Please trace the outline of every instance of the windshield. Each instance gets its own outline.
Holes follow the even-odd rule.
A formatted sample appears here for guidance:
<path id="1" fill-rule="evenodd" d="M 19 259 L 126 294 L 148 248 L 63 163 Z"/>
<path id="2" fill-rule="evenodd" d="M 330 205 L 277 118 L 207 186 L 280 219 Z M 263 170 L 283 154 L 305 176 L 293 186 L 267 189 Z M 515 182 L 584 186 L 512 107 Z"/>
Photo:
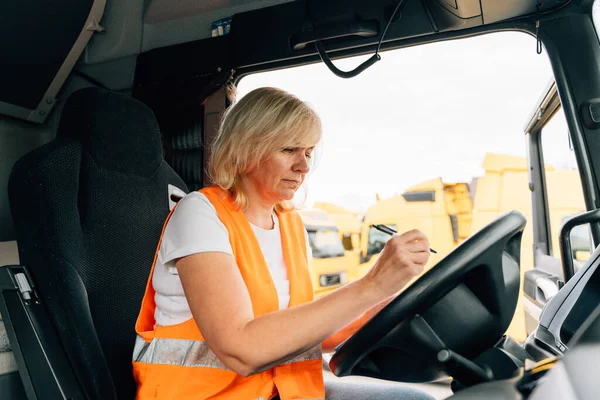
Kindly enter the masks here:
<path id="1" fill-rule="evenodd" d="M 383 249 L 388 240 L 393 237 L 376 229 L 370 226 L 368 236 L 368 242 L 367 255 L 369 256 L 379 254 Z M 386 224 L 387 227 L 396 230 L 396 224 Z"/>
<path id="2" fill-rule="evenodd" d="M 335 229 L 320 229 L 318 230 L 314 230 L 308 231 L 310 245 L 312 252 L 314 258 L 324 258 L 344 256 L 344 249 L 338 233 Z"/>

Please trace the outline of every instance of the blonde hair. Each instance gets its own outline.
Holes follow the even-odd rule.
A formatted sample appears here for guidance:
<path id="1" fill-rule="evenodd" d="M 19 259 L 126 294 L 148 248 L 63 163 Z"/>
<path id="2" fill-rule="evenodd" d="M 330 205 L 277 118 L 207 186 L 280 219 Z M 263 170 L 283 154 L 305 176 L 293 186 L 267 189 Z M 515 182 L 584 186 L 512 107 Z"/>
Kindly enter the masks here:
<path id="1" fill-rule="evenodd" d="M 285 148 L 310 147 L 315 146 L 321 138 L 321 121 L 316 112 L 308 105 L 293 95 L 277 88 L 265 87 L 253 90 L 228 109 L 224 116 L 220 127 L 212 146 L 211 156 L 208 165 L 208 171 L 213 183 L 228 191 L 233 195 L 236 206 L 242 209 L 246 208 L 248 199 L 240 183 L 240 177 L 270 158 L 272 154 Z M 276 205 L 277 212 L 291 208 L 289 204 L 280 203 Z"/>

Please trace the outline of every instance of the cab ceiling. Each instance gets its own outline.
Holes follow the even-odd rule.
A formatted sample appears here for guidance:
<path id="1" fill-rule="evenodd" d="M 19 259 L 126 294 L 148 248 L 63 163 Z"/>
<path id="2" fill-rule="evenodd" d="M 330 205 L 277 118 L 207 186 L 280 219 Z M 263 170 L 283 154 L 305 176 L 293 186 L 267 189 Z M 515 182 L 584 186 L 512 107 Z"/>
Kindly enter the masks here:
<path id="1" fill-rule="evenodd" d="M 104 28 L 104 32 L 93 37 L 85 52 L 84 64 L 93 64 L 133 56 L 152 49 L 211 37 L 211 26 L 212 22 L 243 12 L 290 2 L 294 0 L 128 0 L 126 1 L 107 1 L 104 16 L 100 24 Z"/>
<path id="2" fill-rule="evenodd" d="M 207 38 L 211 37 L 211 25 L 214 21 L 248 11 L 292 2 L 297 0 L 129 0 L 125 1 L 108 1 L 101 24 L 105 31 L 101 34 L 94 35 L 84 55 L 84 64 L 93 64 L 130 57 L 154 49 Z M 534 12 L 539 0 L 417 0 L 432 10 L 450 13 L 463 20 L 479 19 L 479 25 L 505 20 Z M 358 2 L 352 0 L 340 1 L 311 0 L 314 7 L 320 7 L 325 4 L 330 8 L 343 9 L 357 7 Z M 546 0 L 541 3 L 543 9 L 552 8 L 568 0 Z M 269 29 L 269 26 L 257 26 L 256 29 Z M 405 3 L 412 3 L 416 0 L 409 0 Z"/>

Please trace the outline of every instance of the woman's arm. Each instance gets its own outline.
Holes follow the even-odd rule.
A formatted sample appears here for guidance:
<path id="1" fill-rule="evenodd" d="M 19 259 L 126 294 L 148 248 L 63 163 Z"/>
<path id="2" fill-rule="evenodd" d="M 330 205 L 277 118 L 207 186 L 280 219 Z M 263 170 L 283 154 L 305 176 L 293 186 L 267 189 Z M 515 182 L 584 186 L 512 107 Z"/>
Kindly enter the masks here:
<path id="1" fill-rule="evenodd" d="M 220 360 L 229 368 L 241 375 L 246 376 L 271 368 L 319 344 L 325 339 L 350 323 L 372 307 L 396 293 L 413 277 L 421 272 L 429 256 L 429 244 L 424 234 L 415 230 L 393 238 L 388 242 L 374 266 L 365 277 L 344 286 L 328 295 L 311 302 L 255 318 L 249 294 L 232 256 L 218 252 L 200 253 L 179 259 L 176 263 L 186 296 L 195 320 L 207 343 Z"/>
<path id="2" fill-rule="evenodd" d="M 366 312 L 346 326 L 327 338 L 322 343 L 322 349 L 323 353 L 330 353 L 334 352 L 336 347 L 353 335 L 391 301 L 395 297 L 390 297 L 371 308 Z"/>

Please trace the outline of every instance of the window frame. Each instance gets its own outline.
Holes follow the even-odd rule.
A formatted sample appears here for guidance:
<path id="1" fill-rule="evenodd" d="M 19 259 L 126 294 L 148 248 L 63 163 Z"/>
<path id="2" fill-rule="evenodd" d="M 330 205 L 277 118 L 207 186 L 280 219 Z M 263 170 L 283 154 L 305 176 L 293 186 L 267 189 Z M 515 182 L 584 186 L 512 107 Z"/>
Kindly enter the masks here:
<path id="1" fill-rule="evenodd" d="M 553 249 L 552 242 L 552 232 L 550 224 L 550 211 L 548 203 L 548 195 L 546 174 L 544 169 L 543 134 L 544 127 L 552 120 L 562 107 L 555 81 L 551 81 L 537 105 L 524 129 L 527 139 L 527 152 L 529 187 L 531 192 L 533 243 L 534 268 L 538 268 L 541 260 L 548 256 L 562 259 L 557 249 Z M 598 224 L 590 224 L 590 229 L 592 233 L 592 245 L 594 249 L 599 243 L 597 234 Z M 584 172 L 580 168 L 581 162 L 575 150 L 574 154 L 577 161 L 579 175 L 582 180 L 582 191 L 585 187 L 583 180 Z M 573 144 L 573 135 L 569 129 L 568 134 L 569 139 Z M 564 118 L 568 118 L 567 112 Z M 586 206 L 587 211 L 590 208 Z"/>

